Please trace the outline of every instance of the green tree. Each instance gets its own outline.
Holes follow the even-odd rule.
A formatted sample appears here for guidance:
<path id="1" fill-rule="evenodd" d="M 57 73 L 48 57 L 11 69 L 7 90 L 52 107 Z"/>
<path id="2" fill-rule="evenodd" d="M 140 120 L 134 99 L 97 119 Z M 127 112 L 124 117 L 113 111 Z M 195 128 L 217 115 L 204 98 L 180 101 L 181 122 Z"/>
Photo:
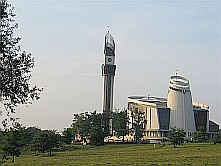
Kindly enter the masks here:
<path id="1" fill-rule="evenodd" d="M 1 163 L 5 162 L 4 161 L 5 158 L 6 160 L 6 155 L 3 149 L 3 147 L 5 143 L 4 139 L 4 135 L 3 131 L 0 130 L 0 151 L 1 159 Z"/>
<path id="2" fill-rule="evenodd" d="M 186 134 L 184 130 L 182 129 L 181 129 L 174 127 L 173 129 L 172 127 L 167 136 L 170 142 L 173 144 L 173 145 L 175 149 L 176 145 L 179 145 L 184 143 L 184 141 Z"/>
<path id="3" fill-rule="evenodd" d="M 36 127 L 28 127 L 27 129 L 26 127 L 27 136 L 27 140 L 29 145 L 31 143 L 35 135 L 37 135 L 40 131 L 41 133 L 41 129 L 40 129 Z"/>
<path id="4" fill-rule="evenodd" d="M 221 143 L 221 132 L 216 132 L 212 133 L 212 139 L 214 144 Z"/>
<path id="5" fill-rule="evenodd" d="M 144 115 L 144 112 L 139 111 L 137 107 L 135 110 L 135 111 L 132 112 L 132 120 L 133 118 L 132 123 L 132 132 L 134 132 L 134 133 L 135 140 L 138 144 L 139 142 L 143 136 L 143 133 L 146 122 Z"/>
<path id="6" fill-rule="evenodd" d="M 97 114 L 95 110 L 94 112 L 92 112 L 89 118 L 90 124 L 89 134 L 90 138 L 90 143 L 93 145 L 104 145 L 104 137 L 105 137 L 104 133 L 103 118 L 103 114 L 99 113 Z"/>
<path id="7" fill-rule="evenodd" d="M 207 135 L 205 130 L 204 127 L 199 127 L 198 131 L 194 132 L 193 139 L 195 142 L 199 142 L 202 143 L 206 141 L 207 139 Z"/>
<path id="8" fill-rule="evenodd" d="M 127 135 L 128 131 L 128 123 L 129 123 L 128 121 L 127 110 L 123 110 L 119 112 L 119 111 L 116 110 L 113 114 L 113 130 L 114 130 L 116 135 L 119 136 L 123 136 L 123 142 L 124 140 L 124 136 Z"/>
<path id="9" fill-rule="evenodd" d="M 65 128 L 63 132 L 62 130 L 62 136 L 64 143 L 69 144 L 74 140 L 74 135 L 75 135 L 73 131 L 73 128 Z"/>
<path id="10" fill-rule="evenodd" d="M 93 145 L 99 145 L 104 144 L 104 135 L 105 137 L 104 130 L 104 125 L 105 121 L 104 119 L 106 118 L 105 114 L 97 113 L 96 109 L 94 112 L 89 113 L 87 112 L 78 114 L 74 114 L 74 117 L 73 122 L 71 128 L 72 126 L 73 133 L 80 135 L 82 139 L 86 137 L 90 139 L 90 143 Z"/>
<path id="11" fill-rule="evenodd" d="M 111 124 L 112 122 L 113 124 L 113 113 L 109 111 L 106 111 L 102 113 L 102 122 L 104 130 L 104 137 L 112 135 L 112 134 L 111 131 L 112 133 L 110 126 L 110 121 L 112 120 Z"/>
<path id="12" fill-rule="evenodd" d="M 20 37 L 15 37 L 14 32 L 18 27 L 18 23 L 15 23 L 14 17 L 15 17 L 14 11 L 14 7 L 5 0 L 0 1 L 1 8 L 0 12 L 1 16 L 0 31 L 1 31 L 0 62 L 0 102 L 4 107 L 7 118 L 2 122 L 5 128 L 11 119 L 13 119 L 11 115 L 15 113 L 15 109 L 18 104 L 30 104 L 32 100 L 38 100 L 40 97 L 40 92 L 43 90 L 35 86 L 31 87 L 29 81 L 31 77 L 31 71 L 34 66 L 34 59 L 31 54 L 21 50 L 19 43 L 21 39 Z M 1 115 L 2 113 L 5 111 L 1 111 Z"/>
<path id="13" fill-rule="evenodd" d="M 5 130 L 3 133 L 1 141 L 1 148 L 2 156 L 8 156 L 8 155 L 12 156 L 12 162 L 16 161 L 15 160 L 15 156 L 19 156 L 21 152 L 21 148 L 27 145 L 27 133 L 24 127 L 23 128 L 20 124 L 16 123 L 16 125 L 15 125 L 9 129 Z"/>
<path id="14" fill-rule="evenodd" d="M 32 149 L 36 151 L 38 150 L 39 152 L 44 153 L 47 151 L 50 154 L 48 155 L 52 155 L 52 149 L 54 148 L 58 148 L 60 146 L 61 142 L 61 138 L 59 134 L 52 130 L 45 130 L 40 132 L 34 137 L 34 138 L 32 142 Z"/>
<path id="15" fill-rule="evenodd" d="M 82 137 L 87 137 L 89 133 L 90 124 L 89 120 L 89 116 L 90 116 L 88 112 L 83 112 L 85 113 L 75 114 L 74 113 L 74 117 L 73 122 L 71 127 L 73 131 L 73 133 L 80 135 Z"/>

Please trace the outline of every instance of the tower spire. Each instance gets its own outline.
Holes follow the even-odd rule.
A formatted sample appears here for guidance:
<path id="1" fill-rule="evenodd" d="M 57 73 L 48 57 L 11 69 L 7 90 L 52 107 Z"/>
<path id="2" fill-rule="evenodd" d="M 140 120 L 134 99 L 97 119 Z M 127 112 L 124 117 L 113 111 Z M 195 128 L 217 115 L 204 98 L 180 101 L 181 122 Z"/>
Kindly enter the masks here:
<path id="1" fill-rule="evenodd" d="M 175 70 L 175 74 L 177 77 L 178 73 L 178 70 Z"/>
<path id="2" fill-rule="evenodd" d="M 112 26 L 108 25 L 107 25 L 107 31 L 109 34 L 110 28 Z"/>

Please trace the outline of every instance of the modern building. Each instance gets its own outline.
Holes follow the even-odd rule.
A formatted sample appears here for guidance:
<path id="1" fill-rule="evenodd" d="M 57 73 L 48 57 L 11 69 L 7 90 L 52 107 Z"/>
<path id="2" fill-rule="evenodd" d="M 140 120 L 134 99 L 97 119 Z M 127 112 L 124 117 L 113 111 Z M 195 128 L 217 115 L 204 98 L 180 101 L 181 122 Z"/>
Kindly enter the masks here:
<path id="1" fill-rule="evenodd" d="M 134 118 L 133 114 L 135 111 L 139 111 L 144 113 L 144 117 L 145 121 L 143 128 L 144 129 L 143 134 L 143 139 L 148 141 L 148 143 L 157 143 L 162 140 L 165 136 L 165 135 L 169 130 L 170 114 L 170 110 L 167 106 L 167 102 L 166 98 L 151 97 L 137 96 L 130 96 L 132 97 L 128 97 L 128 114 L 130 123 L 129 124 L 129 129 L 133 129 L 134 128 L 133 124 Z"/>
<path id="2" fill-rule="evenodd" d="M 180 76 L 175 75 L 177 76 L 171 76 L 170 79 L 170 84 L 168 94 L 167 103 L 167 107 L 170 108 L 170 128 L 177 127 L 185 130 L 187 134 L 187 136 L 191 136 L 196 130 L 194 116 L 192 100 L 189 81 L 187 78 Z"/>
<path id="3" fill-rule="evenodd" d="M 163 97 L 143 96 L 132 96 L 128 97 L 128 114 L 130 123 L 129 124 L 129 129 L 133 131 L 134 128 L 133 123 L 133 114 L 135 111 L 139 111 L 143 113 L 145 121 L 143 124 L 143 139 L 150 143 L 158 143 L 162 141 L 165 137 L 168 132 L 172 127 L 176 127 L 184 130 L 187 134 L 187 138 L 191 139 L 193 133 L 198 130 L 204 129 L 208 132 L 215 131 L 219 131 L 219 125 L 209 120 L 209 106 L 198 102 L 192 102 L 190 87 L 188 79 L 184 77 L 175 75 L 170 77 L 170 84 L 167 98 Z"/>
<path id="4" fill-rule="evenodd" d="M 195 122 L 196 130 L 206 129 L 207 132 L 209 132 L 209 106 L 205 104 L 202 104 L 197 102 L 193 102 L 193 107 Z"/>
<path id="5" fill-rule="evenodd" d="M 111 135 L 113 131 L 112 126 L 112 121 L 113 103 L 113 99 L 114 83 L 114 79 L 116 67 L 115 62 L 115 44 L 113 36 L 108 32 L 105 36 L 105 41 L 104 50 L 105 60 L 103 65 L 102 63 L 102 68 L 103 84 L 102 103 L 102 107 L 103 113 L 106 113 L 107 117 L 106 122 L 107 126 L 106 127 L 108 128 L 110 135 Z"/>
<path id="6" fill-rule="evenodd" d="M 210 120 L 209 123 L 209 132 L 218 132 L 219 130 L 219 125 L 216 123 Z"/>

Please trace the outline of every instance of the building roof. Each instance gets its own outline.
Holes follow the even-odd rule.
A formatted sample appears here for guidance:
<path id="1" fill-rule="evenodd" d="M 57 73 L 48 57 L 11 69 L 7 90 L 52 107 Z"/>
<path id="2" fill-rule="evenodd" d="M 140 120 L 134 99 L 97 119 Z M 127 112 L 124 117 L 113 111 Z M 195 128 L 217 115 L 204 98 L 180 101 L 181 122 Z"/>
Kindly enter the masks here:
<path id="1" fill-rule="evenodd" d="M 162 97 L 148 96 L 129 96 L 128 99 L 129 102 L 133 102 L 142 104 L 146 105 L 150 105 L 158 107 L 159 106 L 167 107 L 167 99 L 166 97 Z M 208 111 L 209 111 L 209 106 L 205 104 L 197 102 L 194 102 L 192 103 L 195 110 Z"/>
<path id="2" fill-rule="evenodd" d="M 129 96 L 128 99 L 129 102 L 133 102 L 138 103 L 145 105 L 156 106 L 156 107 L 161 106 L 166 107 L 167 103 L 167 99 L 162 97 L 157 97 L 151 96 L 145 97 L 147 96 Z"/>
<path id="3" fill-rule="evenodd" d="M 193 102 L 193 107 L 195 108 L 199 108 L 201 110 L 206 110 L 204 111 L 209 110 L 209 106 L 205 104 L 197 102 Z"/>

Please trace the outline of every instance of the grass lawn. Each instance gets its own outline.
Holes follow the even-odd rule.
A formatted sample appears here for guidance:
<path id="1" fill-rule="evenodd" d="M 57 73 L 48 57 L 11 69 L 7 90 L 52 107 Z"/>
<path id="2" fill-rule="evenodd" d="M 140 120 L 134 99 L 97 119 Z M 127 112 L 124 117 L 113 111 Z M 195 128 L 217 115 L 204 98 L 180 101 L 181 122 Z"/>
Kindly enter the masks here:
<path id="1" fill-rule="evenodd" d="M 212 144 L 185 144 L 176 148 L 174 148 L 170 145 L 163 146 L 159 145 L 154 146 L 150 144 L 134 145 L 124 145 L 107 145 L 98 147 L 94 147 L 89 145 L 85 146 L 79 145 L 78 144 L 77 149 L 70 151 L 56 152 L 54 156 L 47 157 L 31 155 L 23 155 L 15 158 L 15 163 L 11 163 L 11 158 L 2 165 L 18 165 L 22 166 L 37 165 L 44 165 L 48 166 L 53 165 L 61 165 L 59 166 L 68 165 L 131 165 L 200 165 L 198 166 L 207 165 L 217 165 L 221 166 L 221 144 L 214 145 Z"/>

